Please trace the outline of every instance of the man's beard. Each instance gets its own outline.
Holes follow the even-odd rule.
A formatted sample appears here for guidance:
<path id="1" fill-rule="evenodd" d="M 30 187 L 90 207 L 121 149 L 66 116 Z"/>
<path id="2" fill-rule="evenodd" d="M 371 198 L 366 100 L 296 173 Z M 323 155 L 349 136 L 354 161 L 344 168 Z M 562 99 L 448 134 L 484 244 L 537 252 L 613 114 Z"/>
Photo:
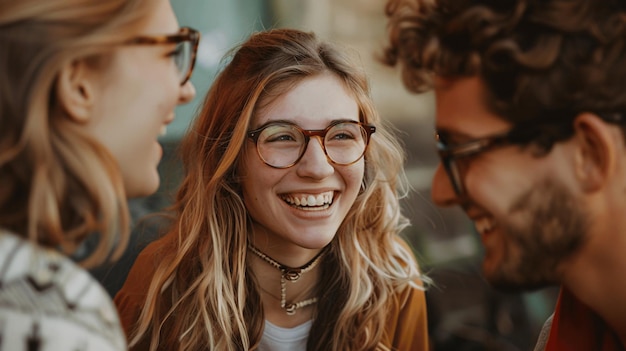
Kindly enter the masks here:
<path id="1" fill-rule="evenodd" d="M 520 196 L 513 204 L 508 213 L 506 220 L 497 219 L 502 232 L 505 250 L 502 261 L 492 272 L 486 272 L 486 279 L 496 288 L 507 291 L 530 290 L 560 283 L 561 275 L 559 268 L 561 263 L 569 258 L 583 246 L 589 229 L 589 220 L 581 204 L 562 186 L 554 181 L 546 180 Z"/>

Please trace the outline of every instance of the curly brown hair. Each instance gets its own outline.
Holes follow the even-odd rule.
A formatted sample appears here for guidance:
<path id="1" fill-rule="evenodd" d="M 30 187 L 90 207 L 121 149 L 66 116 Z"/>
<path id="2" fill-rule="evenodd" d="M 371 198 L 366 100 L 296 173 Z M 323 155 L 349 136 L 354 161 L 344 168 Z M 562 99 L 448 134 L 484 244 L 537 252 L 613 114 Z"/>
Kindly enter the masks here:
<path id="1" fill-rule="evenodd" d="M 484 82 L 486 105 L 494 112 L 514 125 L 555 126 L 537 135 L 552 134 L 543 145 L 549 149 L 553 142 L 569 138 L 572 128 L 565 128 L 579 112 L 591 112 L 599 114 L 626 112 L 626 2 L 616 0 L 389 0 L 385 9 L 388 18 L 389 44 L 385 50 L 384 63 L 390 66 L 400 66 L 404 83 L 410 91 L 418 93 L 433 88 L 433 76 L 449 79 L 477 76 Z"/>

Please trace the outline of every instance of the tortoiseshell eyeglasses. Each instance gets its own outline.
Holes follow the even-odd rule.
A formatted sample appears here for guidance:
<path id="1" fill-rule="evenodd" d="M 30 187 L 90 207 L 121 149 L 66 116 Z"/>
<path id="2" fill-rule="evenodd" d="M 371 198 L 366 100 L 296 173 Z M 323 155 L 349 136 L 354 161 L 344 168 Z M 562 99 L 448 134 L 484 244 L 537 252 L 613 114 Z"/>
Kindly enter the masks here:
<path id="1" fill-rule="evenodd" d="M 180 80 L 180 84 L 183 85 L 190 79 L 195 63 L 199 43 L 201 34 L 196 30 L 188 27 L 181 27 L 178 34 L 158 36 L 139 36 L 126 41 L 125 44 L 130 45 L 148 45 L 177 44 L 173 53 L 173 58 L 179 73 Z"/>

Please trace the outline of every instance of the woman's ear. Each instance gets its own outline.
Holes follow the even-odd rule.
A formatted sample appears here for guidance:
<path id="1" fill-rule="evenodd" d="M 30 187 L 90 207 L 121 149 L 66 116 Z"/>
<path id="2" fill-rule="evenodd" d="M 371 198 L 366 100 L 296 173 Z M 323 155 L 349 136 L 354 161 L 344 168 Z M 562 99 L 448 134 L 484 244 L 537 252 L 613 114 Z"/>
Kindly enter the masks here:
<path id="1" fill-rule="evenodd" d="M 86 123 L 89 119 L 91 115 L 94 102 L 94 88 L 92 78 L 93 71 L 84 60 L 75 60 L 63 66 L 57 79 L 56 86 L 57 99 L 60 106 L 67 114 L 73 120 L 80 123 Z"/>
<path id="2" fill-rule="evenodd" d="M 584 191 L 595 191 L 601 189 L 610 179 L 616 172 L 617 160 L 620 148 L 618 138 L 621 134 L 615 125 L 609 123 L 603 120 L 598 116 L 592 113 L 581 113 L 574 119 L 574 130 L 578 145 L 576 157 L 576 174 L 577 178 L 581 183 Z"/>

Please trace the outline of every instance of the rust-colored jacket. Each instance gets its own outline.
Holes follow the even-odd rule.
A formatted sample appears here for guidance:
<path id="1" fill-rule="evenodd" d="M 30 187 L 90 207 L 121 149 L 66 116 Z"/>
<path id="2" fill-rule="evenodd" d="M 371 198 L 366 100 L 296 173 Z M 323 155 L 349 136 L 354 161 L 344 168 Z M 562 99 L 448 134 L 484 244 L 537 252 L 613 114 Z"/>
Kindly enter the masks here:
<path id="1" fill-rule="evenodd" d="M 392 350 L 405 351 L 428 351 L 429 347 L 425 295 L 422 290 L 414 289 L 406 289 L 398 298 L 389 312 L 383 344 Z M 169 250 L 167 236 L 152 243 L 140 253 L 130 272 L 124 285 L 115 297 L 114 301 L 117 307 L 123 327 L 128 337 L 131 333 L 143 307 L 149 285 L 158 263 L 161 252 Z M 140 344 L 132 350 L 147 350 L 147 344 Z"/>

